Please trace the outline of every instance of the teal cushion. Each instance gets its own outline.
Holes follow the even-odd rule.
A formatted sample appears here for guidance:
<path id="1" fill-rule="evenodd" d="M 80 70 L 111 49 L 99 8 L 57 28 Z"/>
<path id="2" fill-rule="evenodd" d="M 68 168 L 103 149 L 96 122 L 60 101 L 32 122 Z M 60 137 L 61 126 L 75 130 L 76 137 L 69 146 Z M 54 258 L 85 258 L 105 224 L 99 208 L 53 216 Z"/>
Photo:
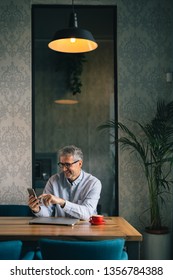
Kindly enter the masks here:
<path id="1" fill-rule="evenodd" d="M 19 240 L 10 240 L 6 241 L 0 241 L 0 260 L 31 260 L 35 259 L 35 255 L 37 250 L 38 245 L 36 241 L 25 241 L 23 242 Z"/>
<path id="2" fill-rule="evenodd" d="M 19 240 L 15 240 L 13 241 L 0 241 L 0 260 L 20 260 L 22 249 L 22 242 Z"/>
<path id="3" fill-rule="evenodd" d="M 127 253 L 124 251 L 124 247 L 125 239 L 117 239 L 112 240 L 92 241 L 69 241 L 61 240 L 41 239 L 39 242 L 42 258 L 48 260 L 93 260 L 115 260 L 128 259 Z"/>
<path id="4" fill-rule="evenodd" d="M 33 216 L 33 214 L 31 210 L 28 205 L 21 205 L 3 204 L 5 205 L 0 205 L 0 216 Z"/>

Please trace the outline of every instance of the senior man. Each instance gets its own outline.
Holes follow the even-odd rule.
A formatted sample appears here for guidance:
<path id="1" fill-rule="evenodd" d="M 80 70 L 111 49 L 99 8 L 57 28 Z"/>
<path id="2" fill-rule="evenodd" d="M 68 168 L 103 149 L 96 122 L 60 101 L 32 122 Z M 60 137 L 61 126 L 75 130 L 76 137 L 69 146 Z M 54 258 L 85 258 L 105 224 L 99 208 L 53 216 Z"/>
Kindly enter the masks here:
<path id="1" fill-rule="evenodd" d="M 58 164 L 61 172 L 51 176 L 46 185 L 42 195 L 37 198 L 30 196 L 28 204 L 31 209 L 35 215 L 39 217 L 58 216 L 75 217 L 83 220 L 87 220 L 92 215 L 97 213 L 97 206 L 100 196 L 102 186 L 100 180 L 94 176 L 86 172 L 82 169 L 83 161 L 83 154 L 80 148 L 73 145 L 69 145 L 71 146 L 66 146 L 59 150 L 58 156 L 59 160 Z"/>

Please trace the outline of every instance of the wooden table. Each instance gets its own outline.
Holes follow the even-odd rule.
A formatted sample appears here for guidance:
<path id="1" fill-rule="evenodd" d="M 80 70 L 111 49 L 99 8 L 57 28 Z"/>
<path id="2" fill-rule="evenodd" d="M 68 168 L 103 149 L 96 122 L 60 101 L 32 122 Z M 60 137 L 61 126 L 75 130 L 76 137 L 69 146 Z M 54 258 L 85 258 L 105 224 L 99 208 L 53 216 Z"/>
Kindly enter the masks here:
<path id="1" fill-rule="evenodd" d="M 15 239 L 35 241 L 41 238 L 65 239 L 76 240 L 100 240 L 118 238 L 123 238 L 126 240 L 126 244 L 129 257 L 129 259 L 139 259 L 140 251 L 140 243 L 142 240 L 142 235 L 122 217 L 105 217 L 105 224 L 101 225 L 92 225 L 87 221 L 79 221 L 75 226 L 39 225 L 33 225 L 28 222 L 34 217 L 0 217 L 0 240 L 10 240 Z"/>

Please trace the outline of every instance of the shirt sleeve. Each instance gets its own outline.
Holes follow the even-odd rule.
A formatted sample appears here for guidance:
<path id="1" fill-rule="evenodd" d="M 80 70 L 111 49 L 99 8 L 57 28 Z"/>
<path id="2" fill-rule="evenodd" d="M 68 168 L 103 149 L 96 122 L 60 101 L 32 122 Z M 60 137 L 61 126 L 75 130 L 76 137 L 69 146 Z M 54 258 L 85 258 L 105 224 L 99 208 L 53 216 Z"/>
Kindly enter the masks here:
<path id="1" fill-rule="evenodd" d="M 54 207 L 55 207 L 54 205 L 46 206 L 43 204 L 40 207 L 40 211 L 36 213 L 34 213 L 35 216 L 40 217 L 48 217 L 53 215 Z M 44 193 L 48 193 L 49 195 L 49 193 L 53 194 L 52 189 L 51 180 L 48 180 L 48 181 L 43 192 Z"/>

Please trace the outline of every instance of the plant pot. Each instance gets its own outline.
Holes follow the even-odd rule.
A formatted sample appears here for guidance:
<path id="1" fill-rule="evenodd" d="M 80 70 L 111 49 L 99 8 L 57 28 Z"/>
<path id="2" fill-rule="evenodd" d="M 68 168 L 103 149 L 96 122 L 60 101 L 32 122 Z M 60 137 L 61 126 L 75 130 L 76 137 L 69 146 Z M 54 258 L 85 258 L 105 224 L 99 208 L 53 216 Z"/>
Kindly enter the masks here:
<path id="1" fill-rule="evenodd" d="M 161 234 L 152 233 L 144 232 L 143 237 L 143 245 L 144 259 L 149 260 L 167 260 L 171 259 L 171 233 L 168 232 Z"/>
<path id="2" fill-rule="evenodd" d="M 159 229 L 151 229 L 150 227 L 146 227 L 145 230 L 145 232 L 152 234 L 160 234 L 158 235 L 162 234 L 166 234 L 169 233 L 169 228 L 165 226 L 163 226 Z"/>

